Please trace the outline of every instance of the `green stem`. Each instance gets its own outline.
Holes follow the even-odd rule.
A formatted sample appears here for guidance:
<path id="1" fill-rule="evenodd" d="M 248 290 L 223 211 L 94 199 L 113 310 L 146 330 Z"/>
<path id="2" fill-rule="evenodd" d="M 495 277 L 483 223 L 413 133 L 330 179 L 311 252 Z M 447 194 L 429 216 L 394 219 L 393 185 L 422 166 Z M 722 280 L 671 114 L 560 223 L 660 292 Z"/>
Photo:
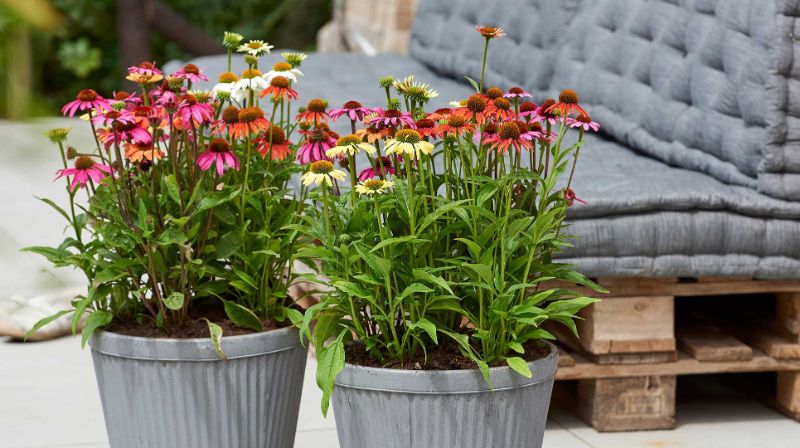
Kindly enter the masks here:
<path id="1" fill-rule="evenodd" d="M 484 80 L 485 74 L 485 70 L 487 58 L 489 43 L 490 39 L 485 37 L 485 44 L 484 48 L 482 61 L 481 76 L 479 86 L 479 93 L 483 91 Z"/>

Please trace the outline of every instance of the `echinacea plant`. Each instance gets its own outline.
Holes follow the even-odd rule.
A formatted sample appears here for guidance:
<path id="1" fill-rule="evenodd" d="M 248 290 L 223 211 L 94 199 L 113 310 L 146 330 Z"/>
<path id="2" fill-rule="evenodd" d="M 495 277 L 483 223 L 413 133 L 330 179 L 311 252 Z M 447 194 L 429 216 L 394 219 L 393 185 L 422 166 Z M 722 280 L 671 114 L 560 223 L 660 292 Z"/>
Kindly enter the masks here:
<path id="1" fill-rule="evenodd" d="M 272 325 L 287 325 L 303 318 L 287 291 L 297 275 L 293 270 L 299 232 L 291 227 L 299 222 L 304 198 L 287 187 L 292 176 L 302 170 L 293 157 L 296 147 L 289 140 L 294 129 L 288 110 L 296 95 L 261 95 L 267 83 L 258 69 L 259 57 L 269 52 L 271 46 L 259 40 L 241 44 L 242 36 L 226 32 L 224 46 L 244 54 L 249 68 L 239 76 L 229 71 L 221 75 L 213 91 L 193 90 L 193 84 L 209 79 L 199 67 L 189 63 L 173 74 L 165 74 L 151 61 L 128 69 L 127 79 L 137 84 L 141 92 L 133 93 L 119 92 L 107 98 L 88 88 L 62 109 L 66 116 L 83 115 L 94 133 L 94 148 L 74 148 L 67 143 L 69 129 L 54 129 L 47 134 L 59 148 L 64 166 L 56 175 L 67 178 L 68 210 L 46 199 L 70 224 L 73 234 L 57 247 L 33 247 L 26 249 L 43 255 L 57 266 L 71 266 L 84 272 L 88 281 L 87 292 L 73 301 L 74 309 L 40 321 L 32 332 L 61 315 L 74 310 L 74 326 L 88 313 L 83 342 L 97 329 L 116 322 L 155 327 L 165 336 L 176 334 L 184 326 L 205 320 L 220 356 L 221 327 L 212 320 L 220 317 L 207 309 L 220 309 L 237 327 L 260 332 Z M 292 78 L 274 76 L 272 80 L 284 79 L 286 90 L 301 74 L 297 68 L 304 56 L 294 52 L 281 67 L 289 66 Z M 85 190 L 88 199 L 84 202 L 79 190 Z"/>
<path id="2" fill-rule="evenodd" d="M 570 266 L 552 261 L 555 254 L 568 245 L 564 222 L 567 209 L 576 199 L 571 183 L 585 131 L 597 131 L 597 125 L 579 105 L 576 92 L 569 90 L 539 106 L 529 101 L 530 94 L 517 86 L 506 91 L 496 87 L 482 89 L 483 75 L 480 82 L 470 81 L 477 92 L 451 108 L 427 113 L 424 107 L 437 93 L 411 76 L 399 81 L 387 76 L 378 81 L 388 97 L 385 108 L 375 108 L 367 115 L 360 103 L 353 100 L 330 114 L 331 118 L 349 119 L 353 133 L 317 150 L 309 170 L 303 177 L 305 185 L 316 186 L 310 196 L 317 206 L 306 208 L 304 231 L 319 244 L 302 249 L 302 256 L 320 259 L 321 282 L 329 288 L 318 303 L 307 310 L 302 328 L 316 348 L 319 361 L 317 380 L 324 394 L 321 406 L 326 413 L 335 378 L 344 366 L 346 353 L 362 352 L 378 366 L 424 368 L 427 356 L 447 344 L 481 371 L 489 382 L 489 367 L 507 365 L 523 376 L 532 376 L 527 363 L 541 340 L 554 338 L 542 325 L 551 320 L 575 330 L 576 313 L 596 300 L 553 285 L 552 279 L 602 290 Z M 490 40 L 504 35 L 500 28 L 479 27 L 487 52 Z M 328 131 L 319 124 L 305 132 L 309 140 Z M 334 160 L 342 161 L 349 173 L 334 168 Z M 350 192 L 340 191 L 340 182 L 345 185 L 349 176 Z M 355 163 L 369 161 L 361 172 Z"/>

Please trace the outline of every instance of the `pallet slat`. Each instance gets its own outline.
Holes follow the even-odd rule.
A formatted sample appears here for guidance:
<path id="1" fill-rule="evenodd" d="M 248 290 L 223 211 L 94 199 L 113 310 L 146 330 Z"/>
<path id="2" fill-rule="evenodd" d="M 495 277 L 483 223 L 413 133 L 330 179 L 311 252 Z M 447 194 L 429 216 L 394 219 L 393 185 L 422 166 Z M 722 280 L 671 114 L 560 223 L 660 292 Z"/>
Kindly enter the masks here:
<path id="1" fill-rule="evenodd" d="M 725 361 L 750 361 L 753 356 L 753 350 L 745 344 L 716 327 L 711 325 L 692 324 L 687 326 L 680 326 L 676 331 L 676 336 L 679 349 L 695 359 L 702 362 Z"/>

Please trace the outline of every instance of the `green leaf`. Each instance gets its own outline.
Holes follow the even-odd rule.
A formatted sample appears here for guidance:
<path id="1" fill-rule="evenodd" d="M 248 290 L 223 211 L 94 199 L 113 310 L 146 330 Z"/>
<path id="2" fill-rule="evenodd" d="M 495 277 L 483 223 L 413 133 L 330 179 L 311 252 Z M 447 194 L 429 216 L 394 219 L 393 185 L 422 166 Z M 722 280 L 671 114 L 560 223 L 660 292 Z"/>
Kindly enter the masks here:
<path id="1" fill-rule="evenodd" d="M 101 310 L 93 311 L 88 318 L 86 325 L 82 332 L 82 337 L 81 346 L 84 347 L 86 343 L 98 328 L 108 325 L 113 320 L 113 315 L 109 311 Z"/>
<path id="2" fill-rule="evenodd" d="M 512 350 L 518 353 L 522 354 L 525 352 L 523 347 L 520 343 L 512 341 L 508 343 L 508 347 Z"/>
<path id="3" fill-rule="evenodd" d="M 385 247 L 396 244 L 411 242 L 429 242 L 429 240 L 419 239 L 412 235 L 408 235 L 408 236 L 389 238 L 386 239 L 377 244 L 370 252 L 375 252 Z"/>
<path id="4" fill-rule="evenodd" d="M 179 188 L 174 173 L 169 175 L 163 178 L 166 190 L 169 197 L 177 204 L 181 203 Z"/>
<path id="5" fill-rule="evenodd" d="M 72 310 L 62 310 L 52 315 L 39 320 L 34 325 L 29 331 L 25 334 L 24 339 L 26 341 L 32 336 L 40 329 L 46 325 L 56 320 L 62 316 L 68 313 L 72 312 Z"/>
<path id="6" fill-rule="evenodd" d="M 59 206 L 53 201 L 49 199 L 45 198 L 37 197 L 35 198 L 47 204 L 55 210 L 64 217 L 67 221 L 72 222 L 71 218 L 70 217 L 64 209 Z"/>
<path id="7" fill-rule="evenodd" d="M 412 273 L 415 279 L 420 280 L 426 281 L 436 285 L 447 291 L 451 294 L 454 294 L 452 290 L 446 280 L 439 276 L 436 276 L 424 270 L 420 269 L 413 269 Z"/>
<path id="8" fill-rule="evenodd" d="M 217 256 L 220 258 L 227 258 L 236 253 L 242 247 L 244 242 L 239 230 L 234 230 L 222 236 L 217 243 Z"/>
<path id="9" fill-rule="evenodd" d="M 455 238 L 455 240 L 464 243 L 468 248 L 473 259 L 479 259 L 482 253 L 482 249 L 480 245 L 473 241 L 469 239 L 465 238 Z"/>
<path id="10" fill-rule="evenodd" d="M 164 245 L 175 244 L 181 244 L 185 242 L 187 238 L 183 231 L 177 228 L 171 227 L 166 229 L 158 236 L 157 240 L 158 244 Z"/>
<path id="11" fill-rule="evenodd" d="M 163 299 L 165 305 L 168 309 L 173 310 L 179 310 L 183 308 L 184 302 L 184 294 L 177 292 L 172 292 L 170 295 Z"/>
<path id="12" fill-rule="evenodd" d="M 531 378 L 533 376 L 528 363 L 523 359 L 519 357 L 512 357 L 505 359 L 509 367 L 521 375 L 527 378 Z"/>
<path id="13" fill-rule="evenodd" d="M 466 264 L 463 266 L 467 268 L 478 274 L 486 283 L 491 284 L 493 275 L 491 267 L 487 265 L 483 264 Z"/>
<path id="14" fill-rule="evenodd" d="M 331 395 L 333 391 L 335 378 L 344 369 L 345 361 L 345 352 L 343 339 L 347 330 L 341 332 L 337 338 L 329 345 L 318 352 L 318 364 L 316 378 L 318 387 L 322 390 L 323 394 L 321 405 L 323 415 L 327 416 Z"/>
<path id="15" fill-rule="evenodd" d="M 259 332 L 264 331 L 263 324 L 253 311 L 232 301 L 223 300 L 226 314 L 235 324 L 241 327 L 251 329 Z"/>
<path id="16" fill-rule="evenodd" d="M 333 283 L 334 287 L 348 295 L 366 299 L 372 298 L 373 294 L 363 288 L 359 285 L 351 282 L 341 281 L 337 281 Z"/>
<path id="17" fill-rule="evenodd" d="M 422 318 L 412 325 L 415 328 L 420 328 L 424 330 L 429 336 L 435 344 L 438 344 L 437 333 L 437 329 L 435 324 L 424 318 Z"/>
<path id="18" fill-rule="evenodd" d="M 479 359 L 475 358 L 474 361 L 478 366 L 485 380 L 489 386 L 491 389 L 492 387 L 490 376 L 490 371 L 489 367 L 487 363 Z"/>
<path id="19" fill-rule="evenodd" d="M 286 308 L 285 311 L 286 316 L 288 317 L 293 326 L 297 326 L 302 323 L 304 317 L 302 312 L 294 308 Z"/>
<path id="20" fill-rule="evenodd" d="M 408 286 L 395 298 L 397 302 L 401 302 L 404 298 L 413 294 L 423 294 L 433 292 L 434 290 L 422 284 L 418 283 L 413 283 Z"/>
<path id="21" fill-rule="evenodd" d="M 227 359 L 227 357 L 223 351 L 221 347 L 222 335 L 223 337 L 223 331 L 221 327 L 205 318 L 202 319 L 206 321 L 208 326 L 213 348 L 214 350 L 221 359 Z"/>
<path id="22" fill-rule="evenodd" d="M 215 207 L 232 200 L 238 196 L 242 188 L 237 188 L 227 191 L 215 192 L 207 195 L 201 199 L 193 213 L 196 214 Z"/>
<path id="23" fill-rule="evenodd" d="M 481 93 L 480 90 L 479 84 L 473 79 L 467 76 L 465 76 L 465 79 L 470 83 L 477 93 Z"/>

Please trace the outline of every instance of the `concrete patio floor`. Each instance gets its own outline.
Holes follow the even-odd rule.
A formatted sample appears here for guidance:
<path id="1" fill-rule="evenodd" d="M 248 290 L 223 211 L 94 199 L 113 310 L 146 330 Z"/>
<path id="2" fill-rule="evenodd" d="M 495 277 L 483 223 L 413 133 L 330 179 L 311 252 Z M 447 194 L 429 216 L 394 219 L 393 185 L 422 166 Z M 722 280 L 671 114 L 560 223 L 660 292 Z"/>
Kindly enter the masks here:
<path id="1" fill-rule="evenodd" d="M 104 423 L 88 350 L 81 351 L 79 339 L 71 337 L 49 342 L 30 344 L 8 342 L 0 338 L 0 448 L 94 448 L 107 447 Z M 46 196 L 64 203 L 63 182 L 53 182 L 53 174 L 60 164 L 58 153 L 41 133 L 48 128 L 58 126 L 75 126 L 71 140 L 80 150 L 88 150 L 91 140 L 85 124 L 77 120 L 53 119 L 34 123 L 12 123 L 0 121 L 0 141 L 4 143 L 0 156 L 0 197 L 3 207 L 0 217 L 0 282 L 4 287 L 3 294 L 33 294 L 81 285 L 82 278 L 73 272 L 52 269 L 39 257 L 18 251 L 22 247 L 35 244 L 56 244 L 61 241 L 62 223 L 54 212 L 32 196 Z M 564 410 L 554 409 L 551 413 L 545 438 L 545 448 L 761 448 L 800 448 L 800 424 L 782 416 L 742 393 L 725 386 L 714 377 L 681 378 L 678 389 L 677 428 L 672 431 L 600 434 Z M 334 419 L 323 419 L 319 411 L 320 394 L 314 382 L 315 361 L 311 358 L 306 373 L 296 444 L 297 448 L 338 448 Z"/>

